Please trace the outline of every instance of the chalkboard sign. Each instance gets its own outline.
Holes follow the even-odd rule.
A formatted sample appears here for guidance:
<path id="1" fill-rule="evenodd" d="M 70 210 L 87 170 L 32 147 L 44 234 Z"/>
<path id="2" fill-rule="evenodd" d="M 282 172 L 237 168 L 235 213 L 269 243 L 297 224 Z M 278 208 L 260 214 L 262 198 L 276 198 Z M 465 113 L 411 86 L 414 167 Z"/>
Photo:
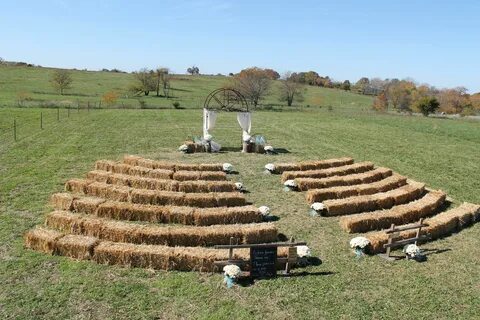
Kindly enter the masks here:
<path id="1" fill-rule="evenodd" d="M 277 249 L 276 245 L 271 247 L 250 247 L 250 277 L 255 278 L 271 278 L 276 276 L 277 272 L 276 266 L 277 260 Z"/>

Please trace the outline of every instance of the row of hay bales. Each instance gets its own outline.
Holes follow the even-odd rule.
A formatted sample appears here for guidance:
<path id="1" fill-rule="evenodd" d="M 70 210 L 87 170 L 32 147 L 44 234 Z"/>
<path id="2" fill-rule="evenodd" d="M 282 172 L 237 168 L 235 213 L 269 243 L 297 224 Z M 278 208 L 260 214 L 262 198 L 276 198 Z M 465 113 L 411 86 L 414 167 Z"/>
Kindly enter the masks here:
<path id="1" fill-rule="evenodd" d="M 239 192 L 198 193 L 190 193 L 171 191 L 160 191 L 156 190 L 140 189 L 124 186 L 115 185 L 83 179 L 70 179 L 65 186 L 66 191 L 88 195 L 116 201 L 137 203 L 138 204 L 164 205 L 183 206 L 188 206 L 204 208 L 211 207 L 225 207 L 242 206 L 246 205 L 246 200 L 244 195 Z"/>
<path id="2" fill-rule="evenodd" d="M 100 240 L 96 237 L 67 234 L 54 230 L 38 227 L 26 233 L 25 238 L 25 246 L 30 249 L 47 253 L 85 260 L 92 260 L 100 264 L 119 265 L 163 270 L 196 271 L 208 272 L 219 271 L 213 262 L 228 259 L 228 251 L 202 247 L 174 247 L 159 245 L 143 245 L 128 243 L 120 243 Z M 234 250 L 233 259 L 248 261 L 249 254 L 248 249 Z M 287 253 L 285 248 L 279 248 L 278 255 L 284 257 Z"/>
<path id="3" fill-rule="evenodd" d="M 153 179 L 167 179 L 181 181 L 203 180 L 212 181 L 223 181 L 227 179 L 226 173 L 218 169 L 216 164 L 214 168 L 205 164 L 190 164 L 186 166 L 173 167 L 173 169 L 157 168 L 153 168 L 122 163 L 118 163 L 114 161 L 106 160 L 98 160 L 95 164 L 95 170 L 110 172 L 116 174 L 120 174 Z M 197 166 L 199 170 L 193 170 Z M 185 169 L 190 169 L 188 170 L 180 170 L 180 168 Z M 211 170 L 200 170 L 201 169 L 213 169 Z M 170 166 L 163 166 L 168 168 Z"/>
<path id="4" fill-rule="evenodd" d="M 59 193 L 52 195 L 51 202 L 55 210 L 63 210 L 94 215 L 98 217 L 107 218 L 115 220 L 138 221 L 142 221 L 155 223 L 178 224 L 201 226 L 206 226 L 218 224 L 233 224 L 254 223 L 263 221 L 263 217 L 258 208 L 252 205 L 231 207 L 199 208 L 180 206 L 162 206 L 138 204 L 107 200 L 102 198 L 94 197 L 76 196 L 69 193 Z"/>
<path id="5" fill-rule="evenodd" d="M 446 236 L 462 229 L 470 225 L 475 222 L 480 221 L 480 205 L 465 203 L 457 207 L 440 213 L 430 218 L 425 219 L 424 223 L 428 225 L 422 229 L 422 234 L 426 234 L 430 237 L 429 240 L 437 239 Z M 382 231 L 377 232 L 367 233 L 365 236 L 370 240 L 370 249 L 371 253 L 379 253 L 385 251 L 384 246 L 388 241 L 388 234 Z M 398 239 L 406 239 L 415 237 L 416 233 L 416 229 L 399 232 Z"/>
<path id="6" fill-rule="evenodd" d="M 45 223 L 49 228 L 72 234 L 91 236 L 104 240 L 119 242 L 141 244 L 149 244 L 173 246 L 211 246 L 223 244 L 229 244 L 232 237 L 244 244 L 274 242 L 277 238 L 277 229 L 273 223 L 229 224 L 231 225 L 215 225 L 202 227 L 194 226 L 184 226 L 148 224 L 142 224 L 118 221 L 90 216 L 66 211 L 55 211 L 47 214 Z"/>
<path id="7" fill-rule="evenodd" d="M 210 181 L 198 180 L 180 181 L 168 179 L 163 179 L 142 177 L 125 174 L 119 174 L 101 170 L 94 170 L 87 173 L 87 180 L 135 188 L 144 189 L 170 191 L 175 191 L 191 193 L 225 192 L 233 192 L 237 191 L 235 183 L 231 181 Z"/>
<path id="8" fill-rule="evenodd" d="M 348 165 L 355 163 L 353 159 L 349 157 L 342 157 L 344 158 L 328 159 L 324 160 L 306 161 L 299 162 L 293 163 L 276 163 L 274 172 L 278 174 L 288 171 L 294 171 L 317 170 L 330 168 Z"/>
<path id="9" fill-rule="evenodd" d="M 71 179 L 65 185 L 66 192 L 52 195 L 51 201 L 55 210 L 46 215 L 45 227 L 30 230 L 25 237 L 26 246 L 35 250 L 81 259 L 89 259 L 101 263 L 170 270 L 185 270 L 215 271 L 214 261 L 227 259 L 228 251 L 206 248 L 216 245 L 229 244 L 232 238 L 246 244 L 274 242 L 278 240 L 278 231 L 273 223 L 263 223 L 263 216 L 258 208 L 247 204 L 244 194 L 238 192 L 235 183 L 226 180 L 226 175 L 221 164 L 183 164 L 152 160 L 127 155 L 121 163 L 105 160 L 96 161 L 94 171 L 89 172 L 86 179 Z M 235 254 L 236 259 L 248 260 L 248 250 L 239 250 Z M 285 256 L 286 252 L 283 248 L 278 254 Z"/>
<path id="10" fill-rule="evenodd" d="M 334 176 L 341 176 L 356 173 L 360 173 L 372 170 L 374 168 L 374 164 L 371 162 L 362 162 L 341 166 L 337 166 L 326 169 L 322 169 L 301 171 L 286 171 L 282 173 L 282 183 L 288 180 L 292 180 L 298 178 L 324 178 Z"/>

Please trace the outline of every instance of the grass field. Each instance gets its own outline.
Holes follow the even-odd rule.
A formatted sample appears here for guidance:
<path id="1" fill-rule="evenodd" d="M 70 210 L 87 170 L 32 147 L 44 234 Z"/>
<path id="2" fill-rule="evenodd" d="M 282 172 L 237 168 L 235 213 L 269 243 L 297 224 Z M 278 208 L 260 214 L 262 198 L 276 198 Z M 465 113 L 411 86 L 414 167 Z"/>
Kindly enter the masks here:
<path id="1" fill-rule="evenodd" d="M 308 216 L 304 193 L 283 193 L 279 176 L 262 175 L 263 167 L 268 162 L 350 156 L 358 161 L 369 160 L 446 192 L 458 202 L 466 201 L 480 203 L 480 173 L 478 160 L 480 156 L 480 127 L 477 122 L 384 115 L 342 107 L 340 102 L 332 111 L 319 107 L 304 108 L 300 111 L 254 112 L 253 131 L 265 135 L 273 147 L 289 149 L 290 153 L 273 156 L 238 153 L 181 155 L 175 151 L 187 136 L 201 133 L 201 110 L 90 110 L 72 111 L 68 119 L 66 110 L 61 110 L 60 121 L 56 121 L 56 110 L 33 108 L 26 109 L 0 108 L 0 284 L 0 316 L 4 319 L 175 319 L 186 318 L 213 319 L 237 318 L 242 319 L 469 319 L 480 318 L 480 269 L 478 265 L 480 242 L 480 223 L 453 236 L 427 244 L 423 248 L 432 250 L 426 263 L 403 261 L 389 263 L 378 257 L 355 259 L 348 246 L 351 236 L 341 230 L 337 218 L 315 218 Z M 165 272 L 100 265 L 24 250 L 22 236 L 27 230 L 44 221 L 43 215 L 49 211 L 47 204 L 50 195 L 61 190 L 66 179 L 84 176 L 98 158 L 120 159 L 126 153 L 180 161 L 231 162 L 241 173 L 233 179 L 243 182 L 250 191 L 247 198 L 257 205 L 267 204 L 280 219 L 277 223 L 281 232 L 308 242 L 314 254 L 323 260 L 323 265 L 308 267 L 302 276 L 259 281 L 252 286 L 226 289 L 219 274 Z M 225 147 L 237 147 L 241 135 L 234 114 L 220 114 L 213 135 Z M 13 142 L 11 126 L 14 117 L 20 123 L 17 142 Z M 41 131 L 38 124 L 40 110 L 44 112 L 45 129 Z M 10 96 L 1 94 L 1 104 L 12 100 Z M 101 73 L 106 77 L 126 77 L 122 75 Z M 20 84 L 11 82 L 9 92 Z M 30 88 L 41 87 L 36 81 Z"/>
<path id="2" fill-rule="evenodd" d="M 98 106 L 103 94 L 112 91 L 116 92 L 119 97 L 116 107 L 133 108 L 139 108 L 139 98 L 145 101 L 147 108 L 172 108 L 173 101 L 178 101 L 183 108 L 197 108 L 202 107 L 205 99 L 209 92 L 229 83 L 229 77 L 223 76 L 197 76 L 175 75 L 171 82 L 171 98 L 157 97 L 153 91 L 146 97 L 129 97 L 128 88 L 131 83 L 135 81 L 132 74 L 105 72 L 83 71 L 71 71 L 73 80 L 72 89 L 66 91 L 65 96 L 60 96 L 52 87 L 49 81 L 54 70 L 50 68 L 41 68 L 0 66 L 0 106 L 18 106 L 20 97 L 29 98 L 19 104 L 26 106 L 70 106 L 74 108 L 79 104 L 84 107 L 87 102 Z M 373 98 L 335 89 L 328 89 L 310 86 L 305 88 L 305 100 L 300 103 L 294 103 L 294 106 L 328 106 L 346 108 L 369 108 Z M 279 82 L 274 82 L 268 95 L 262 104 L 271 108 L 278 108 L 286 104 L 278 99 Z"/>

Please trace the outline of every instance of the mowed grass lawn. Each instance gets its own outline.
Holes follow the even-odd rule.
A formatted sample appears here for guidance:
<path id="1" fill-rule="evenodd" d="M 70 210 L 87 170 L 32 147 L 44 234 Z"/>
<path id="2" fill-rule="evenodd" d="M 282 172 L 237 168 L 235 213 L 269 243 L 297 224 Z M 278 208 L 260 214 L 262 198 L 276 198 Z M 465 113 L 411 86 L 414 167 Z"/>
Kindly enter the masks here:
<path id="1" fill-rule="evenodd" d="M 62 109 L 60 122 L 56 122 L 56 111 L 43 109 L 46 123 L 43 132 L 38 125 L 39 109 L 0 109 L 0 181 L 0 318 L 5 319 L 178 319 L 182 318 L 223 319 L 480 319 L 480 269 L 478 265 L 480 250 L 480 223 L 447 238 L 426 244 L 423 248 L 440 250 L 435 254 L 430 254 L 426 263 L 403 261 L 390 263 L 376 256 L 356 260 L 347 245 L 352 236 L 340 230 L 337 218 L 313 218 L 308 215 L 303 193 L 283 192 L 279 176 L 262 174 L 263 166 L 268 162 L 350 156 L 358 161 L 369 160 L 446 192 L 458 202 L 466 201 L 480 203 L 480 125 L 474 122 L 347 112 L 341 109 L 311 108 L 301 112 L 254 112 L 252 132 L 264 134 L 274 147 L 288 149 L 290 153 L 273 156 L 229 152 L 218 154 L 182 155 L 175 151 L 187 136 L 201 133 L 201 110 L 99 110 L 72 112 L 69 119 Z M 268 205 L 280 219 L 277 223 L 281 232 L 307 242 L 324 264 L 297 271 L 293 277 L 257 281 L 253 286 L 228 289 L 222 284 L 222 275 L 191 272 L 168 272 L 99 265 L 91 262 L 46 255 L 24 249 L 22 236 L 28 229 L 43 223 L 50 195 L 63 190 L 63 184 L 69 178 L 85 176 L 97 159 L 120 159 L 125 154 L 140 154 L 148 157 L 189 162 L 231 162 L 240 173 L 232 178 L 243 182 L 251 192 L 246 196 L 256 205 Z M 239 147 L 241 135 L 234 114 L 221 114 L 213 134 L 225 147 Z M 14 116 L 20 123 L 17 142 L 13 142 L 11 131 L 7 131 Z"/>

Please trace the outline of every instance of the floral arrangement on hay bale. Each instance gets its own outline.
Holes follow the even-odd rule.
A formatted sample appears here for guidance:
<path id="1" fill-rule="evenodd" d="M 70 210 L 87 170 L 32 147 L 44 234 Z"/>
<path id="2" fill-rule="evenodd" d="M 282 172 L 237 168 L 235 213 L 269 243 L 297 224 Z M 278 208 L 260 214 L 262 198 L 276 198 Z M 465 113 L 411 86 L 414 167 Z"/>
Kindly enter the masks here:
<path id="1" fill-rule="evenodd" d="M 214 152 L 219 152 L 221 149 L 221 145 L 214 141 L 212 135 L 209 134 L 204 137 L 194 137 L 190 140 L 185 141 L 178 149 L 181 152 L 185 153 Z"/>
<path id="2" fill-rule="evenodd" d="M 350 242 L 350 246 L 357 258 L 359 258 L 365 255 L 368 248 L 370 244 L 370 242 L 367 238 L 360 236 L 359 237 L 352 238 Z"/>
<path id="3" fill-rule="evenodd" d="M 403 249 L 403 251 L 405 255 L 407 260 L 414 260 L 419 262 L 427 260 L 426 259 L 426 257 L 419 247 L 415 244 L 407 244 Z"/>
<path id="4" fill-rule="evenodd" d="M 273 154 L 276 154 L 275 149 L 271 146 L 266 144 L 266 139 L 264 136 L 260 135 L 246 135 L 243 137 L 242 152 L 247 153 Z"/>

